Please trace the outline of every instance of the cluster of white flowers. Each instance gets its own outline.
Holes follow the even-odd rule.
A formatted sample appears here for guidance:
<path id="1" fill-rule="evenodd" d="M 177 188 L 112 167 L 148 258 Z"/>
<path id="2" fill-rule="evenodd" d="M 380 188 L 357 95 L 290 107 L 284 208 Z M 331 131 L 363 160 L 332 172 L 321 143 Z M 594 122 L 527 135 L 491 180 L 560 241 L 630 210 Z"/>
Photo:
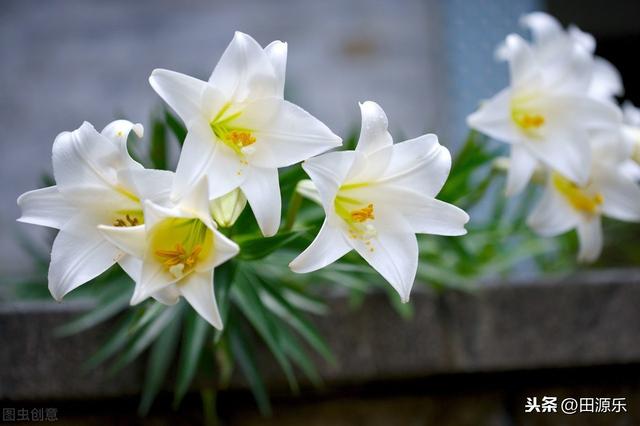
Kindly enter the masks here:
<path id="1" fill-rule="evenodd" d="M 290 266 L 297 272 L 311 271 L 330 264 L 353 248 L 407 300 L 417 270 L 418 250 L 415 233 L 462 235 L 469 216 L 458 208 L 434 199 L 448 177 L 451 161 L 448 150 L 439 144 L 436 135 L 427 135 L 394 145 L 387 129 L 387 118 L 381 108 L 373 102 L 362 103 L 362 129 L 357 149 L 315 156 L 341 145 L 341 141 L 328 127 L 299 107 L 283 99 L 288 44 L 276 41 L 263 48 L 247 34 L 236 33 L 207 82 L 169 70 L 154 70 L 149 80 L 152 87 L 179 115 L 188 130 L 176 172 L 146 169 L 130 157 L 126 143 L 131 131 L 142 138 L 143 126 L 123 120 L 112 122 L 99 134 L 89 122 L 72 132 L 61 133 L 53 143 L 54 186 L 25 193 L 17 199 L 23 213 L 19 221 L 60 229 L 53 245 L 49 273 L 49 289 L 56 300 L 118 263 L 136 284 L 131 303 L 136 305 L 151 296 L 163 304 L 175 304 L 182 295 L 202 317 L 215 327 L 222 328 L 213 287 L 214 268 L 238 254 L 239 246 L 216 229 L 232 225 L 248 203 L 264 236 L 277 234 L 281 220 L 281 197 L 277 169 L 305 161 L 303 166 L 314 182 L 301 182 L 299 191 L 322 203 L 327 218 L 317 238 Z"/>
<path id="2" fill-rule="evenodd" d="M 624 104 L 624 111 L 616 104 L 615 97 L 623 94 L 622 78 L 612 64 L 594 55 L 595 39 L 572 25 L 566 30 L 552 17 L 539 11 L 523 17 L 522 24 L 532 32 L 532 43 L 514 34 L 509 35 L 496 52 L 497 58 L 509 62 L 511 85 L 481 105 L 479 109 L 468 117 L 469 126 L 511 146 L 506 192 L 509 196 L 521 192 L 535 173 L 545 176 L 545 192 L 528 219 L 528 225 L 541 236 L 555 236 L 576 228 L 580 240 L 579 260 L 587 262 L 597 259 L 602 249 L 601 215 L 625 221 L 640 221 L 640 189 L 637 184 L 637 163 L 640 141 L 640 112 L 630 104 Z"/>

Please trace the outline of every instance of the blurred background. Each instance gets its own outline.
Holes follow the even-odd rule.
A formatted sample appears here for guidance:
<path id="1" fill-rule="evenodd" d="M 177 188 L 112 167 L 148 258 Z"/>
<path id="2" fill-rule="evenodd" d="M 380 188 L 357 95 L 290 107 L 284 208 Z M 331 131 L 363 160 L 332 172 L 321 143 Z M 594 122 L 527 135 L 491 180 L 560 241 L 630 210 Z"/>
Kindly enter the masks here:
<path id="1" fill-rule="evenodd" d="M 459 145 L 467 131 L 464 120 L 483 97 L 488 97 L 507 83 L 506 67 L 493 61 L 493 48 L 508 32 L 519 31 L 518 16 L 533 10 L 548 10 L 565 23 L 573 22 L 598 38 L 598 54 L 612 61 L 623 74 L 628 97 L 634 99 L 639 84 L 632 77 L 640 74 L 633 52 L 640 36 L 640 3 L 633 1 L 452 0 L 373 0 L 277 1 L 243 0 L 231 2 L 192 0 L 177 2 L 165 0 L 115 1 L 66 0 L 41 2 L 4 0 L 0 5 L 0 172 L 2 208 L 0 216 L 0 269 L 10 273 L 24 271 L 30 261 L 15 248 L 16 218 L 20 215 L 14 201 L 22 192 L 42 186 L 41 175 L 51 172 L 50 153 L 53 140 L 60 131 L 76 129 L 85 119 L 100 128 L 117 117 L 147 124 L 151 112 L 162 105 L 146 80 L 153 69 L 160 66 L 206 79 L 236 30 L 246 31 L 264 45 L 276 39 L 289 42 L 287 97 L 312 113 L 343 137 L 359 129 L 357 102 L 370 99 L 378 102 L 386 109 L 394 136 L 411 138 L 425 131 L 435 131 L 450 149 Z M 28 226 L 20 226 L 21 231 L 37 235 L 42 230 Z"/>
<path id="2" fill-rule="evenodd" d="M 0 172 L 2 208 L 0 215 L 0 269 L 10 273 L 27 269 L 30 261 L 15 246 L 16 218 L 20 215 L 14 201 L 22 192 L 42 186 L 41 176 L 51 172 L 50 153 L 53 140 L 60 131 L 75 129 L 86 119 L 99 128 L 117 117 L 147 124 L 151 113 L 162 105 L 146 81 L 154 67 L 167 68 L 206 79 L 236 30 L 246 31 L 264 45 L 277 38 L 289 42 L 287 97 L 312 113 L 344 138 L 359 128 L 357 101 L 376 100 L 386 109 L 395 137 L 413 137 L 425 131 L 435 131 L 446 146 L 455 149 L 467 133 L 464 117 L 475 108 L 479 100 L 489 96 L 507 83 L 506 67 L 493 61 L 493 48 L 507 33 L 520 30 L 517 17 L 531 10 L 548 10 L 565 23 L 573 22 L 597 37 L 599 54 L 612 61 L 623 72 L 628 97 L 633 99 L 639 88 L 633 77 L 640 74 L 633 52 L 640 36 L 640 3 L 633 1 L 451 0 L 373 0 L 277 1 L 243 0 L 231 2 L 189 0 L 178 2 L 165 0 L 113 1 L 62 0 L 45 2 L 4 0 L 0 5 Z M 20 231 L 40 235 L 37 227 L 19 226 Z"/>
<path id="3" fill-rule="evenodd" d="M 493 53 L 497 44 L 510 32 L 523 32 L 517 21 L 523 13 L 545 9 L 565 24 L 574 23 L 597 38 L 597 54 L 611 61 L 621 71 L 626 89 L 625 98 L 640 105 L 640 61 L 636 60 L 640 38 L 640 2 L 632 0 L 447 0 L 337 0 L 305 1 L 287 0 L 185 1 L 155 0 L 50 0 L 3 0 L 0 4 L 0 197 L 0 276 L 19 274 L 30 269 L 31 257 L 16 243 L 18 233 L 26 234 L 46 248 L 50 234 L 37 227 L 15 223 L 19 213 L 15 200 L 23 192 L 43 186 L 43 177 L 51 173 L 51 146 L 57 133 L 77 128 L 85 119 L 99 128 L 119 117 L 147 125 L 152 114 L 162 111 L 163 105 L 146 80 L 154 68 L 166 68 L 206 79 L 237 29 L 251 35 L 263 45 L 277 39 L 289 42 L 286 97 L 312 113 L 345 139 L 359 129 L 358 101 L 371 100 L 379 102 L 388 114 L 392 134 L 398 139 L 414 137 L 427 131 L 437 133 L 442 143 L 455 152 L 467 134 L 465 118 L 483 100 L 508 84 L 507 65 L 495 62 Z M 455 408 L 455 397 L 440 396 L 435 401 Z M 500 383 L 510 387 L 513 378 L 493 376 Z M 597 377 L 611 377 L 611 370 L 598 370 Z M 408 404 L 407 410 L 416 410 L 423 400 Z M 640 369 L 612 372 L 622 377 Z M 449 389 L 471 383 L 454 380 Z M 555 373 L 547 372 L 540 377 L 551 380 Z M 525 381 L 538 373 L 522 373 Z M 443 387 L 436 377 L 433 387 Z M 415 388 L 424 384 L 408 383 Z"/>

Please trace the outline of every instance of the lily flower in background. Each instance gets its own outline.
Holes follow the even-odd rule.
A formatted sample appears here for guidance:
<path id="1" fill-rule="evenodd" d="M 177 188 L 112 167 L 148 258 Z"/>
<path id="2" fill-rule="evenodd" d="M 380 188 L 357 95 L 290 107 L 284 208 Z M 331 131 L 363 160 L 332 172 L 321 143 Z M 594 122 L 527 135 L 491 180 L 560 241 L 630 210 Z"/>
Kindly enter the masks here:
<path id="1" fill-rule="evenodd" d="M 507 38 L 501 54 L 509 60 L 511 85 L 480 106 L 479 110 L 470 115 L 467 119 L 469 126 L 493 138 L 511 144 L 511 164 L 507 179 L 507 195 L 514 195 L 525 187 L 539 162 L 581 185 L 585 185 L 589 178 L 590 150 L 587 142 L 589 130 L 616 128 L 621 123 L 621 112 L 612 102 L 590 98 L 587 92 L 592 72 L 592 59 L 589 53 L 578 45 L 574 46 L 568 60 L 541 62 L 529 44 L 519 36 L 511 34 Z"/>
<path id="2" fill-rule="evenodd" d="M 144 204 L 145 226 L 136 227 L 135 232 L 126 232 L 122 227 L 102 225 L 98 227 L 104 237 L 125 252 L 137 259 L 137 272 L 130 274 L 136 281 L 136 287 L 131 303 L 135 305 L 152 296 L 162 294 L 161 302 L 167 304 L 176 304 L 182 295 L 200 315 L 213 326 L 221 330 L 223 326 L 215 298 L 213 283 L 214 268 L 236 255 L 239 251 L 237 244 L 227 238 L 218 231 L 209 211 L 208 186 L 204 177 L 189 193 L 174 205 L 168 207 L 160 205 L 148 200 Z"/>
<path id="3" fill-rule="evenodd" d="M 577 230 L 580 245 L 578 260 L 584 262 L 591 262 L 597 259 L 602 249 L 602 234 L 601 215 L 624 221 L 640 222 L 640 188 L 624 169 L 622 159 L 628 158 L 625 148 L 618 140 L 600 135 L 592 137 L 591 144 L 593 151 L 590 178 L 586 184 L 577 184 L 554 170 L 549 172 L 545 191 L 541 199 L 527 220 L 527 224 L 541 236 L 555 236 L 573 229 Z"/>
<path id="4" fill-rule="evenodd" d="M 48 275 L 49 290 L 54 298 L 59 301 L 69 292 L 99 275 L 117 262 L 126 270 L 130 270 L 130 258 L 107 240 L 98 232 L 97 225 L 106 224 L 119 228 L 122 233 L 133 232 L 145 222 L 141 199 L 161 200 L 168 199 L 173 173 L 157 170 L 147 170 L 129 156 L 126 145 L 130 130 L 140 137 L 144 134 L 142 125 L 123 120 L 111 122 L 100 134 L 87 121 L 75 131 L 61 133 L 55 140 L 53 146 L 53 169 L 56 185 L 24 193 L 16 200 L 23 213 L 17 221 L 55 228 L 60 230 L 53 244 Z"/>
<path id="5" fill-rule="evenodd" d="M 330 131 L 324 124 L 299 107 L 283 99 L 287 49 L 286 43 L 275 41 L 263 49 L 251 36 L 237 32 L 207 82 L 175 72 L 159 69 L 154 70 L 149 80 L 153 88 L 176 112 L 186 124 L 188 132 L 177 168 L 173 198 L 179 198 L 203 176 L 207 176 L 209 180 L 210 199 L 217 198 L 239 187 L 247 198 L 262 232 L 266 236 L 275 235 L 280 223 L 281 197 L 279 189 L 278 168 L 289 166 L 341 145 L 341 139 Z"/>
<path id="6" fill-rule="evenodd" d="M 591 74 L 587 92 L 591 97 L 606 100 L 612 100 L 616 96 L 623 96 L 624 90 L 621 75 L 614 65 L 602 57 L 594 56 L 596 45 L 595 38 L 590 34 L 582 31 L 577 27 L 571 24 L 566 31 L 555 18 L 543 12 L 534 12 L 521 17 L 521 24 L 531 31 L 533 39 L 533 51 L 542 67 L 559 63 L 570 61 L 574 50 L 578 47 L 583 49 L 591 55 Z"/>
<path id="7" fill-rule="evenodd" d="M 289 264 L 293 272 L 310 272 L 329 265 L 350 251 L 355 250 L 396 289 L 404 303 L 408 301 L 417 270 L 418 260 L 418 247 L 415 233 L 443 235 L 462 235 L 466 233 L 464 226 L 470 218 L 464 211 L 452 205 L 435 199 L 447 179 L 451 165 L 450 151 L 439 144 L 435 134 L 426 135 L 394 145 L 391 136 L 387 130 L 388 122 L 385 113 L 376 103 L 369 101 L 361 104 L 362 122 L 360 137 L 355 151 L 332 152 L 304 161 L 303 167 L 317 188 L 317 196 L 307 182 L 300 187 L 301 193 L 321 202 L 327 216 L 318 235 L 308 248 Z"/>

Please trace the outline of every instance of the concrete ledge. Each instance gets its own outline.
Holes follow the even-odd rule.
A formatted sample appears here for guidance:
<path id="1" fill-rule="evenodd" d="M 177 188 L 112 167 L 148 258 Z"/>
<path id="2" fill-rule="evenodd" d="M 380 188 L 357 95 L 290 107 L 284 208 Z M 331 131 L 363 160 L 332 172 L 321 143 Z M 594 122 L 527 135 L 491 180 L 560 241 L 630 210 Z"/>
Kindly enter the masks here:
<path id="1" fill-rule="evenodd" d="M 463 373 L 498 372 L 640 363 L 640 270 L 614 270 L 587 273 L 538 283 L 518 283 L 484 286 L 472 292 L 448 291 L 441 293 L 415 292 L 411 299 L 415 309 L 415 317 L 410 322 L 399 317 L 382 294 L 371 294 L 360 309 L 352 310 L 344 297 L 331 300 L 331 314 L 314 320 L 334 351 L 339 364 L 332 366 L 320 363 L 321 373 L 329 386 L 385 380 L 425 378 L 430 376 Z M 102 369 L 83 375 L 77 367 L 99 346 L 109 329 L 109 323 L 79 335 L 63 338 L 55 338 L 51 331 L 90 307 L 87 303 L 76 302 L 59 305 L 52 303 L 17 303 L 0 305 L 0 324 L 2 349 L 0 353 L 0 399 L 61 399 L 100 398 L 135 394 L 140 388 L 143 364 L 139 362 L 110 380 Z M 263 366 L 267 383 L 276 388 L 284 384 L 282 375 L 269 355 L 261 352 L 258 357 Z M 232 388 L 244 388 L 244 382 L 235 378 Z"/>

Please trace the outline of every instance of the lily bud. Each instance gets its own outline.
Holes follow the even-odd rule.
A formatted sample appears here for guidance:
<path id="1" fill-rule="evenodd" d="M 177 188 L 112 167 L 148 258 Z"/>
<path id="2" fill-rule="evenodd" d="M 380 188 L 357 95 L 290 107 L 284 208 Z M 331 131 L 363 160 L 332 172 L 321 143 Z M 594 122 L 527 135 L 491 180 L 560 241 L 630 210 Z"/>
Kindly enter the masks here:
<path id="1" fill-rule="evenodd" d="M 307 179 L 299 181 L 296 187 L 296 192 L 303 197 L 315 202 L 321 205 L 322 203 L 319 191 L 315 185 L 312 180 Z"/>
<path id="2" fill-rule="evenodd" d="M 210 210 L 213 217 L 217 224 L 221 227 L 231 227 L 236 221 L 248 202 L 245 196 L 239 188 L 238 188 L 220 197 L 215 199 L 210 202 Z"/>

